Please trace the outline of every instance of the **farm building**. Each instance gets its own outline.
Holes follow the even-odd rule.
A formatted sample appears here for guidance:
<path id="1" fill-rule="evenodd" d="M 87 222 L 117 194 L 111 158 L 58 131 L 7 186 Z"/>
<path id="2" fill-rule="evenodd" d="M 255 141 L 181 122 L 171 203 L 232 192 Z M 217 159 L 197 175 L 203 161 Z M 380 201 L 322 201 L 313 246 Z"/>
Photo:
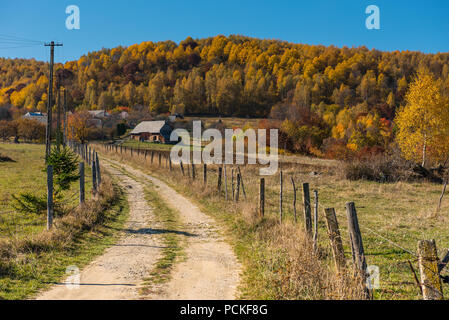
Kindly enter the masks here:
<path id="1" fill-rule="evenodd" d="M 137 140 L 144 141 L 156 142 L 165 143 L 170 143 L 170 135 L 173 130 L 171 126 L 170 126 L 164 121 L 143 121 L 136 126 L 131 132 L 130 134 L 132 138 Z"/>
<path id="2" fill-rule="evenodd" d="M 27 119 L 36 120 L 43 124 L 46 124 L 47 122 L 47 115 L 42 113 L 43 112 L 29 112 L 22 117 L 25 119 Z"/>

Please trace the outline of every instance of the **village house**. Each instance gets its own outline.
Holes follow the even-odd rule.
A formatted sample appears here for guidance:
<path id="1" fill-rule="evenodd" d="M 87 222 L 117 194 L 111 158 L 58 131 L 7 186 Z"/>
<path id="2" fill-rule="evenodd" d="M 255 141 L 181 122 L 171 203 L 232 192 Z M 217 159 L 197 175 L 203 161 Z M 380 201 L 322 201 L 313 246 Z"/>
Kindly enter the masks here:
<path id="1" fill-rule="evenodd" d="M 91 110 L 87 112 L 93 117 L 89 120 L 89 124 L 98 128 L 102 128 L 104 123 L 106 119 L 110 117 L 110 115 L 107 111 L 103 110 Z"/>
<path id="2" fill-rule="evenodd" d="M 172 127 L 168 125 L 165 121 L 144 121 L 140 123 L 132 130 L 130 134 L 133 139 L 141 141 L 157 142 L 166 144 L 170 142 L 170 136 L 172 131 L 173 131 Z"/>
<path id="3" fill-rule="evenodd" d="M 48 123 L 47 122 L 47 115 L 41 112 L 28 112 L 21 118 L 27 119 L 36 120 L 41 123 L 44 124 Z"/>

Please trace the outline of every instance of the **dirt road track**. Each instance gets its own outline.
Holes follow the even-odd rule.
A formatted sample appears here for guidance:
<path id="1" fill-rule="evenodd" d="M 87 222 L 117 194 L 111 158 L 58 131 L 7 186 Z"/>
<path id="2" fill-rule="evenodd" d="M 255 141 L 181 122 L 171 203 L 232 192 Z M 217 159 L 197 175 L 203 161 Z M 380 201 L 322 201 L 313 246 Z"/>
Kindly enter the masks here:
<path id="1" fill-rule="evenodd" d="M 103 161 L 105 169 L 119 177 L 120 183 L 125 189 L 130 205 L 130 217 L 122 236 L 117 244 L 106 250 L 104 254 L 96 259 L 81 272 L 81 284 L 79 290 L 70 290 L 63 284 L 56 285 L 50 290 L 39 295 L 38 299 L 48 300 L 69 299 L 168 299 L 179 300 L 190 299 L 194 300 L 233 299 L 237 298 L 237 289 L 241 267 L 236 258 L 229 244 L 225 242 L 215 222 L 190 201 L 175 191 L 162 181 L 129 166 L 112 160 Z M 181 231 L 194 235 L 187 238 L 187 246 L 185 250 L 185 259 L 175 265 L 169 282 L 154 288 L 149 295 L 141 297 L 138 290 L 143 280 L 151 271 L 155 263 L 161 254 L 162 239 L 157 231 L 158 226 L 154 218 L 152 210 L 145 201 L 142 181 L 151 182 L 165 203 L 179 212 L 183 226 Z M 107 163 L 118 166 L 137 179 L 119 173 L 121 172 Z"/>

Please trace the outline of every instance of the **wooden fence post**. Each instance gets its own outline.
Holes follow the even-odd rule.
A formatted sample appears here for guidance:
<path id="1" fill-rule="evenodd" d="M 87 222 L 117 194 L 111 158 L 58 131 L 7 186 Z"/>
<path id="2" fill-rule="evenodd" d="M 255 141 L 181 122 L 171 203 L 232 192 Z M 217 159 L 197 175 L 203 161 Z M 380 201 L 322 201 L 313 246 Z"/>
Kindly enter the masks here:
<path id="1" fill-rule="evenodd" d="M 79 184 L 79 200 L 81 206 L 85 201 L 85 171 L 84 162 L 80 162 L 79 165 L 79 173 L 80 177 Z"/>
<path id="2" fill-rule="evenodd" d="M 99 187 L 101 183 L 102 179 L 101 178 L 101 169 L 99 161 L 98 153 L 96 151 L 95 153 L 96 168 L 97 172 L 97 186 Z"/>
<path id="3" fill-rule="evenodd" d="M 169 167 L 169 171 L 171 172 L 172 171 L 172 167 L 171 154 L 168 155 Z"/>
<path id="4" fill-rule="evenodd" d="M 293 177 L 291 177 L 291 181 L 293 189 L 293 203 L 294 219 L 295 223 L 297 223 L 297 218 L 296 203 L 297 197 L 296 192 L 296 188 L 295 183 Z"/>
<path id="5" fill-rule="evenodd" d="M 283 217 L 283 172 L 281 169 L 280 174 L 280 185 L 279 202 L 279 213 L 280 223 L 282 223 Z"/>
<path id="6" fill-rule="evenodd" d="M 97 177 L 96 162 L 93 158 L 92 165 L 92 191 L 94 195 L 97 193 Z"/>
<path id="7" fill-rule="evenodd" d="M 318 229 L 318 203 L 319 205 L 318 198 L 318 191 L 316 190 L 314 190 L 315 203 L 314 214 L 314 227 L 313 240 L 313 244 L 315 251 L 317 247 Z"/>
<path id="8" fill-rule="evenodd" d="M 192 167 L 192 180 L 195 180 L 196 177 L 195 166 L 193 163 L 193 161 L 191 165 Z"/>
<path id="9" fill-rule="evenodd" d="M 237 174 L 237 178 L 236 193 L 235 201 L 238 202 L 239 200 L 240 184 L 241 178 L 240 174 Z"/>
<path id="10" fill-rule="evenodd" d="M 325 215 L 328 235 L 330 239 L 333 254 L 336 267 L 338 273 L 341 273 L 345 267 L 346 262 L 345 261 L 344 251 L 338 223 L 336 215 L 334 208 L 325 208 Z"/>
<path id="11" fill-rule="evenodd" d="M 218 179 L 217 188 L 219 193 L 221 192 L 222 180 L 222 172 L 223 168 L 221 167 L 219 167 L 218 170 Z"/>
<path id="12" fill-rule="evenodd" d="M 304 218 L 306 233 L 308 236 L 312 237 L 312 223 L 311 212 L 310 195 L 309 184 L 307 183 L 303 183 L 303 196 L 304 214 Z"/>
<path id="13" fill-rule="evenodd" d="M 161 153 L 159 151 L 158 156 L 158 162 L 160 168 L 161 166 L 161 159 L 162 161 L 161 157 Z"/>
<path id="14" fill-rule="evenodd" d="M 265 178 L 260 178 L 259 198 L 259 211 L 260 215 L 263 219 L 264 216 L 265 210 Z"/>
<path id="15" fill-rule="evenodd" d="M 53 202 L 53 166 L 49 165 L 47 167 L 47 230 L 49 230 L 52 228 L 54 211 Z"/>
<path id="16" fill-rule="evenodd" d="M 154 151 L 151 151 L 151 164 L 153 164 L 154 156 Z"/>
<path id="17" fill-rule="evenodd" d="M 181 160 L 180 162 L 180 169 L 182 173 L 183 176 L 185 176 L 185 174 L 183 164 Z"/>
<path id="18" fill-rule="evenodd" d="M 241 173 L 240 168 L 241 167 L 237 166 L 238 172 L 239 173 L 241 177 L 241 181 L 242 191 L 245 198 L 246 200 L 246 193 L 243 180 L 243 177 Z"/>
<path id="19" fill-rule="evenodd" d="M 358 221 L 357 212 L 356 213 L 355 203 L 351 202 L 346 203 L 346 208 L 348 220 L 349 232 L 351 242 L 351 246 L 354 264 L 359 271 L 362 272 L 362 275 L 365 274 L 366 268 L 366 261 L 364 253 L 363 243 Z"/>
<path id="20" fill-rule="evenodd" d="M 421 278 L 421 284 L 423 295 L 423 300 L 443 300 L 442 282 L 440 276 L 438 266 L 438 258 L 436 245 L 435 240 L 423 240 L 418 242 L 418 259 L 419 267 Z"/>
<path id="21" fill-rule="evenodd" d="M 227 202 L 228 198 L 228 190 L 227 175 L 227 171 L 226 164 L 224 164 L 224 173 L 225 189 L 225 199 Z"/>
<path id="22" fill-rule="evenodd" d="M 207 165 L 205 162 L 203 165 L 203 179 L 204 185 L 207 185 Z"/>
<path id="23" fill-rule="evenodd" d="M 231 185 L 232 195 L 232 199 L 235 200 L 235 190 L 234 175 L 234 169 L 232 169 L 231 172 Z"/>
<path id="24" fill-rule="evenodd" d="M 365 258 L 362 238 L 359 226 L 357 214 L 355 206 L 353 202 L 346 203 L 346 207 L 348 222 L 349 231 L 351 246 L 353 261 L 357 271 L 358 271 L 364 284 L 366 283 L 367 267 L 366 258 Z M 370 298 L 370 290 L 365 286 L 365 294 L 366 298 Z"/>

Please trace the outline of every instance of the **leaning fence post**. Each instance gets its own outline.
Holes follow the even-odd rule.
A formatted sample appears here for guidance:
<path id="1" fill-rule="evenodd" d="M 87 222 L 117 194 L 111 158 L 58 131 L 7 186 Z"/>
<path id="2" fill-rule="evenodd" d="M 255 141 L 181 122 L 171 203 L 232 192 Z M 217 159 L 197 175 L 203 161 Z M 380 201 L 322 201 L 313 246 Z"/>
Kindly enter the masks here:
<path id="1" fill-rule="evenodd" d="M 85 201 L 85 171 L 84 162 L 80 162 L 79 165 L 79 173 L 80 177 L 79 184 L 79 200 L 80 204 L 83 204 Z"/>
<path id="2" fill-rule="evenodd" d="M 180 170 L 181 170 L 183 177 L 185 174 L 184 169 L 182 161 L 180 161 Z"/>
<path id="3" fill-rule="evenodd" d="M 54 211 L 53 202 L 53 166 L 48 164 L 47 169 L 47 230 L 49 230 L 52 228 Z"/>
<path id="4" fill-rule="evenodd" d="M 283 217 L 283 172 L 281 169 L 280 174 L 280 185 L 279 202 L 279 213 L 280 223 L 282 223 Z"/>
<path id="5" fill-rule="evenodd" d="M 237 166 L 238 172 L 239 173 L 241 177 L 241 181 L 242 191 L 245 198 L 246 200 L 246 193 L 243 180 L 243 177 L 241 173 L 240 168 L 241 167 Z"/>
<path id="6" fill-rule="evenodd" d="M 332 250 L 337 271 L 339 274 L 345 267 L 345 259 L 343 246 L 336 214 L 334 208 L 325 208 L 325 215 L 327 227 L 328 235 L 330 239 Z"/>
<path id="7" fill-rule="evenodd" d="M 169 170 L 171 172 L 172 171 L 172 167 L 171 154 L 168 155 Z"/>
<path id="8" fill-rule="evenodd" d="M 309 184 L 307 183 L 303 183 L 303 195 L 304 215 L 304 219 L 306 232 L 308 236 L 312 237 L 312 223 L 311 212 L 310 195 Z"/>
<path id="9" fill-rule="evenodd" d="M 313 244 L 315 250 L 317 247 L 318 228 L 318 191 L 316 190 L 314 190 L 315 203 L 314 212 L 314 227 L 313 240 Z"/>
<path id="10" fill-rule="evenodd" d="M 354 202 L 347 202 L 346 207 L 350 239 L 353 259 L 354 264 L 362 279 L 365 284 L 367 272 L 366 274 L 367 267 L 362 238 L 359 226 L 357 214 Z M 368 299 L 370 295 L 369 289 L 365 287 L 365 294 Z"/>
<path id="11" fill-rule="evenodd" d="M 439 272 L 438 265 L 438 258 L 436 245 L 435 240 L 422 240 L 418 242 L 418 259 L 419 267 L 421 278 L 421 284 L 423 295 L 423 300 L 443 300 L 442 284 Z"/>
<path id="12" fill-rule="evenodd" d="M 259 198 L 259 211 L 260 215 L 263 219 L 264 216 L 265 208 L 265 178 L 260 178 Z"/>

